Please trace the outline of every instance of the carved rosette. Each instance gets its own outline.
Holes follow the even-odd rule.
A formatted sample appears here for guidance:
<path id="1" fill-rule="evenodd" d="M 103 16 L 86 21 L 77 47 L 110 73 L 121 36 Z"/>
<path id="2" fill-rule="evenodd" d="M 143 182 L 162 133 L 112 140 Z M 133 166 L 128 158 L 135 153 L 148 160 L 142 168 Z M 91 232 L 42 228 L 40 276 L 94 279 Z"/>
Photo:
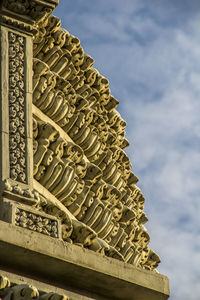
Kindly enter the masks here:
<path id="1" fill-rule="evenodd" d="M 41 4 L 33 0 L 17 0 L 19 1 L 13 0 L 7 0 L 5 1 L 4 2 L 4 7 L 12 12 L 17 14 L 29 16 L 36 20 L 41 18 L 46 12 L 49 13 L 51 12 L 51 9 L 44 4 L 45 5 L 39 5 Z"/>
<path id="2" fill-rule="evenodd" d="M 26 147 L 27 149 L 26 140 L 25 117 L 26 102 L 25 104 L 25 57 L 24 59 L 25 51 L 25 38 L 22 36 L 12 32 L 8 32 L 9 48 L 9 145 L 10 167 L 10 178 L 23 183 L 27 183 L 27 172 L 26 167 L 27 163 L 26 158 Z"/>

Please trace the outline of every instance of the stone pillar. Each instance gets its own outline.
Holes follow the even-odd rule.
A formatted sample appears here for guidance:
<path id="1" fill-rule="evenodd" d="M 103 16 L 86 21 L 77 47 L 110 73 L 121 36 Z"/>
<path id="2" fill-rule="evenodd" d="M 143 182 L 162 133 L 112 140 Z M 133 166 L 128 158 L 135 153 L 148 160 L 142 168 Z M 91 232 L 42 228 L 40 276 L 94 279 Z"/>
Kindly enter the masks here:
<path id="1" fill-rule="evenodd" d="M 32 172 L 33 166 L 32 157 L 32 130 L 31 126 L 32 102 L 32 84 L 31 63 L 26 63 L 32 61 L 32 44 L 31 37 L 17 30 L 0 25 L 1 35 L 1 127 L 1 150 L 2 148 L 1 157 L 2 164 L 1 173 L 1 179 L 4 180 L 9 179 L 32 187 Z"/>
<path id="2" fill-rule="evenodd" d="M 15 218 L 18 203 L 28 204 L 32 205 L 36 203 L 39 196 L 33 189 L 33 163 L 32 118 L 32 77 L 33 43 L 32 39 L 38 28 L 37 24 L 47 17 L 51 13 L 58 3 L 58 0 L 21 0 L 17 1 L 13 0 L 1 0 L 0 3 L 0 150 L 0 190 L 1 194 L 0 203 L 0 219 L 11 223 L 15 223 Z"/>
<path id="3" fill-rule="evenodd" d="M 0 97 L 1 108 L 0 113 L 0 145 L 1 149 L 0 168 L 1 194 L 6 190 L 11 189 L 17 185 L 21 190 L 32 190 L 33 172 L 32 135 L 32 60 L 33 56 L 32 51 L 32 36 L 37 30 L 37 23 L 51 13 L 58 3 L 58 0 L 49 0 L 41 1 L 35 0 L 29 1 L 1 0 L 0 3 L 0 73 L 1 78 Z"/>

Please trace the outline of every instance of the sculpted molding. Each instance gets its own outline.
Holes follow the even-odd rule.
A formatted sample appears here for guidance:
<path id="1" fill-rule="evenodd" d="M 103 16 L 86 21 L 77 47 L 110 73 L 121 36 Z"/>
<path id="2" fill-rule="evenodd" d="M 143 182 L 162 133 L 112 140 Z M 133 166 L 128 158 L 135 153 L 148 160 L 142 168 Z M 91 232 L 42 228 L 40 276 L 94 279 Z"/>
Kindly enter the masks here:
<path id="1" fill-rule="evenodd" d="M 26 157 L 26 146 L 27 148 L 26 139 L 25 116 L 26 111 L 25 92 L 25 58 L 24 60 L 25 52 L 25 39 L 24 37 L 13 32 L 8 32 L 9 50 L 8 48 L 9 54 L 9 128 L 10 168 L 10 178 L 16 181 L 27 183 L 27 172 L 26 168 L 27 164 Z"/>
<path id="2" fill-rule="evenodd" d="M 42 291 L 40 291 L 35 287 L 29 284 L 14 284 L 10 282 L 8 278 L 4 276 L 0 276 L 0 295 L 1 299 L 12 300 L 12 299 L 19 300 L 25 299 L 28 300 L 36 299 L 39 300 L 69 300 L 69 299 L 66 295 L 62 295 L 57 293 L 52 292 L 46 293 Z"/>
<path id="3" fill-rule="evenodd" d="M 15 28 L 16 29 L 20 31 L 32 34 L 36 34 L 37 33 L 37 29 L 30 25 L 31 24 L 27 25 L 25 23 L 20 21 L 4 15 L 0 15 L 0 24 L 5 25 L 7 27 Z"/>
<path id="4" fill-rule="evenodd" d="M 19 1 L 13 0 L 0 0 L 0 23 L 9 27 L 16 29 L 25 33 L 25 34 L 29 34 L 33 35 L 37 32 L 38 26 L 38 22 L 44 21 L 52 12 L 58 4 L 58 0 L 17 0 Z"/>
<path id="5" fill-rule="evenodd" d="M 20 185 L 13 181 L 7 180 L 5 180 L 2 184 L 1 188 L 2 192 L 3 195 L 7 196 L 12 199 L 22 203 L 28 204 L 32 206 L 40 206 L 42 201 L 40 196 L 38 192 L 36 190 L 26 187 Z"/>

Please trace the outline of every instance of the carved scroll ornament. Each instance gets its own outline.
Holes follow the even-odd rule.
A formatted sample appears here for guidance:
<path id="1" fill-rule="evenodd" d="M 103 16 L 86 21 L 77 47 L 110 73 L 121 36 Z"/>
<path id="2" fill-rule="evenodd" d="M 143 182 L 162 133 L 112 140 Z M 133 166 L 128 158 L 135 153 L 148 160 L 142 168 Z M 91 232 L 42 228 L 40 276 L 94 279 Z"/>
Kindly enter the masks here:
<path id="1" fill-rule="evenodd" d="M 12 32 L 8 32 L 9 46 L 9 137 L 10 159 L 10 178 L 23 183 L 27 183 L 26 156 L 26 140 L 25 117 L 25 91 L 24 66 L 25 44 L 25 39 L 24 37 Z"/>
<path id="2" fill-rule="evenodd" d="M 110 93 L 108 80 L 102 76 L 93 66 L 93 59 L 85 54 L 78 39 L 60 27 L 60 19 L 50 16 L 43 22 L 39 23 L 39 30 L 34 38 L 33 91 L 33 102 L 36 113 L 33 123 L 34 149 L 34 178 L 52 194 L 72 215 L 72 231 L 68 234 L 63 232 L 63 236 L 66 241 L 74 243 L 92 250 L 130 263 L 145 269 L 154 270 L 159 262 L 159 258 L 148 246 L 150 238 L 143 224 L 148 220 L 143 211 L 144 205 L 144 198 L 140 190 L 136 185 L 138 180 L 131 170 L 131 165 L 129 159 L 124 150 L 129 144 L 125 137 L 125 128 L 126 124 L 115 109 L 119 102 Z"/>

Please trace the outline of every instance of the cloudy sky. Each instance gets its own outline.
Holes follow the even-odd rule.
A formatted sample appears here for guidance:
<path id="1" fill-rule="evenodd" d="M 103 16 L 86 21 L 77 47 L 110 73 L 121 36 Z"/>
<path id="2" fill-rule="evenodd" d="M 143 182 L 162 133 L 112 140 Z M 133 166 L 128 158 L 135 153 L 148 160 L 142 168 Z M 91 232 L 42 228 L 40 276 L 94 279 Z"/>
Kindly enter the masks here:
<path id="1" fill-rule="evenodd" d="M 151 237 L 151 246 L 160 256 L 162 261 L 158 271 L 170 277 L 171 295 L 170 300 L 199 300 L 200 288 L 200 118 L 200 0 L 76 0 L 72 1 L 60 0 L 60 4 L 53 14 L 62 19 L 62 26 L 72 34 L 79 37 L 85 51 L 95 59 L 95 66 L 103 75 L 109 79 L 112 93 L 120 102 L 118 110 L 127 122 L 126 135 L 131 144 L 127 151 L 130 157 L 133 167 L 133 171 L 140 179 L 139 184 L 146 198 L 145 211 L 150 220 L 146 225 Z"/>

